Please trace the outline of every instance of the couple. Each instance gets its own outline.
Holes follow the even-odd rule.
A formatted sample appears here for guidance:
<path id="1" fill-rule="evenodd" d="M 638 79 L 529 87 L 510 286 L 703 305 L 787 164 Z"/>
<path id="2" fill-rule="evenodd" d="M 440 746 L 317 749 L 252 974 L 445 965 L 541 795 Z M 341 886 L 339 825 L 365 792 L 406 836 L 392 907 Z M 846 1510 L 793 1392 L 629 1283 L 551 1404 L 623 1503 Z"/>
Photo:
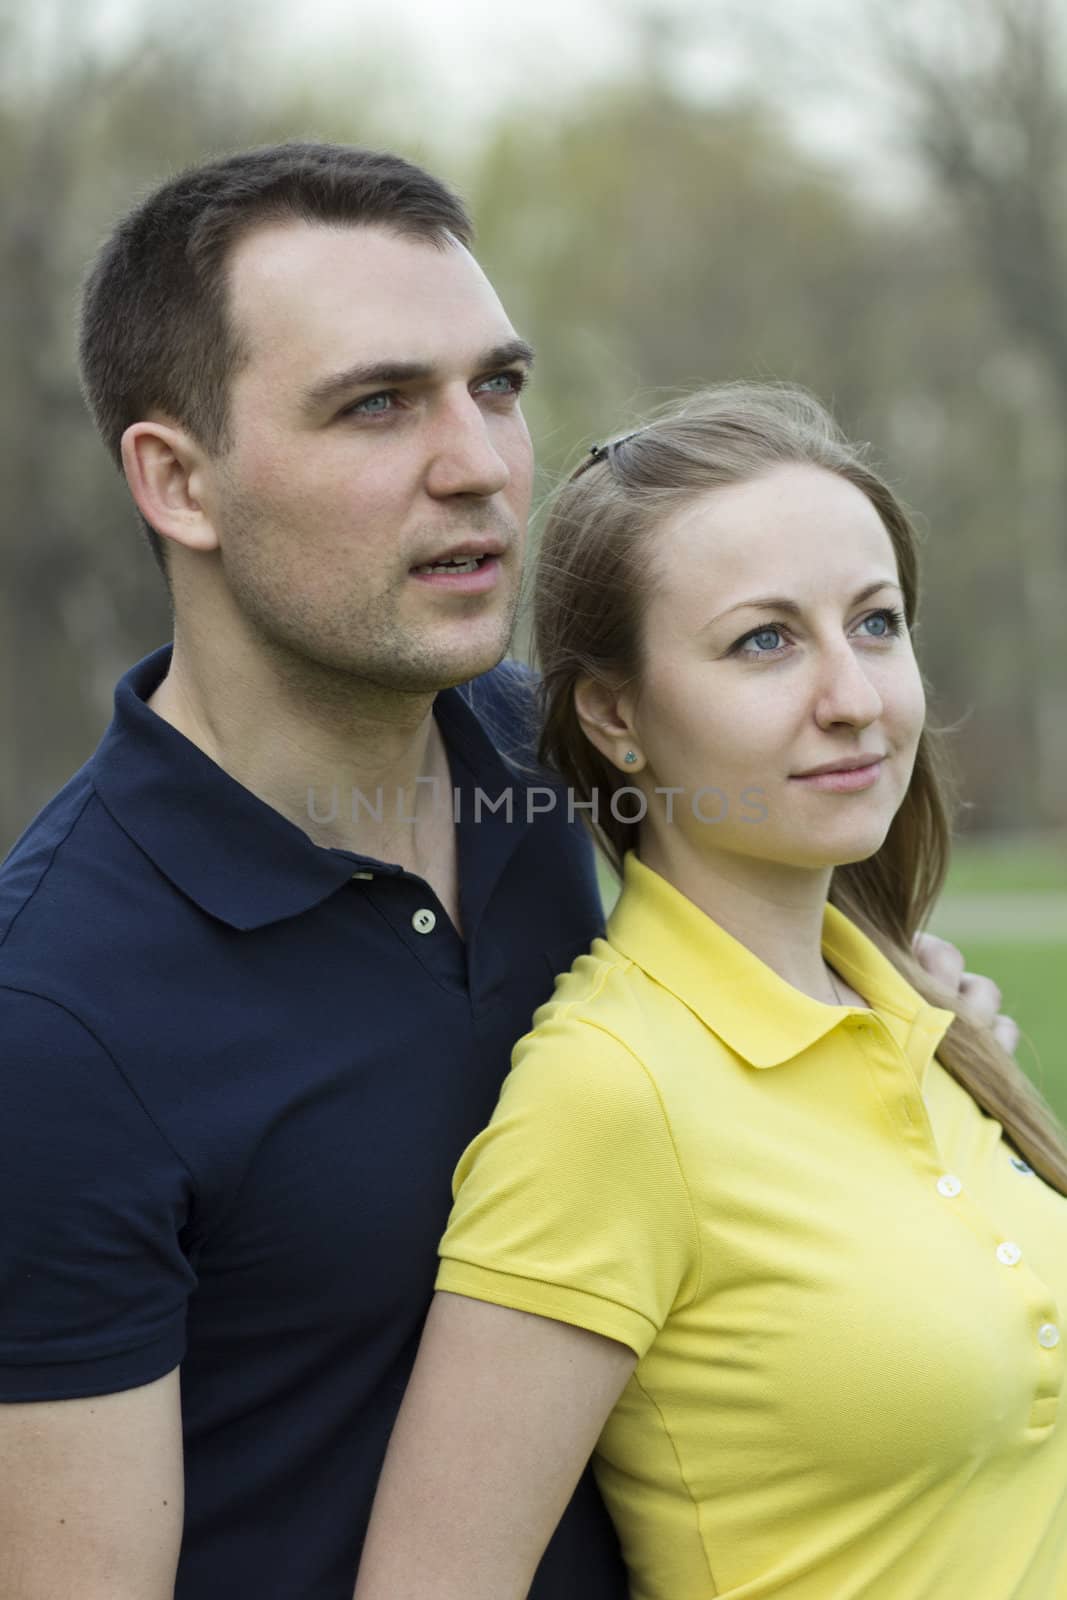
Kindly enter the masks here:
<path id="1" fill-rule="evenodd" d="M 393 1432 L 357 1583 L 359 1599 L 473 1597 L 938 1596 L 1034 1600 L 1067 1591 L 1067 1436 L 1057 1425 L 1067 1288 L 1067 1168 L 1061 1135 L 1012 1062 L 994 990 L 936 941 L 909 948 L 943 876 L 948 830 L 909 632 L 917 601 L 912 534 L 892 495 L 807 397 L 738 387 L 709 391 L 589 456 L 557 498 L 541 552 L 536 599 L 546 777 L 532 768 L 525 676 L 502 661 L 515 612 L 533 463 L 518 399 L 532 358 L 468 251 L 468 218 L 443 185 L 400 159 L 329 146 L 287 146 L 218 161 L 167 184 L 119 224 L 88 278 L 81 336 L 84 386 L 104 439 L 123 468 L 173 601 L 175 639 L 124 676 L 101 747 L 19 840 L 0 873 L 0 1014 L 3 1036 L 0 1591 L 10 1600 L 77 1592 L 82 1600 L 341 1600 L 350 1595 L 380 1467 Z M 578 816 L 595 824 L 625 883 L 605 936 Z"/>

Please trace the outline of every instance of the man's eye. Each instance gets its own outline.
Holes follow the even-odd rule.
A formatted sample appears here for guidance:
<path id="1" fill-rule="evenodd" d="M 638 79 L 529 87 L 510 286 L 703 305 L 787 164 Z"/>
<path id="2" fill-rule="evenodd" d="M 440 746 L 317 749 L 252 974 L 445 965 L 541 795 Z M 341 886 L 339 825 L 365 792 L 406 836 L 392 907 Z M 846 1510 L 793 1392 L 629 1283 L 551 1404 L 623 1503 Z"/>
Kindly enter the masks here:
<path id="1" fill-rule="evenodd" d="M 528 375 L 524 372 L 517 370 L 509 370 L 485 379 L 480 386 L 483 391 L 501 395 L 513 394 L 518 395 L 526 386 Z"/>
<path id="2" fill-rule="evenodd" d="M 393 398 L 389 393 L 378 393 L 359 400 L 344 408 L 341 414 L 372 415 L 383 414 L 389 407 Z"/>

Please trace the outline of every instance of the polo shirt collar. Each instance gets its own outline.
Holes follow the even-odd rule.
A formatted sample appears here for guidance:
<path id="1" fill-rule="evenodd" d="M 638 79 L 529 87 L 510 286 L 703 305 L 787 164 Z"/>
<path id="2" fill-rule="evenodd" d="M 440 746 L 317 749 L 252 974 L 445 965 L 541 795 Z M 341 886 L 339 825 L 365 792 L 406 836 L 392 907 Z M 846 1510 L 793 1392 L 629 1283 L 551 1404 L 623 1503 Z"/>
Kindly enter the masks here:
<path id="1" fill-rule="evenodd" d="M 89 765 L 94 788 L 112 818 L 166 877 L 205 912 L 238 930 L 259 928 L 299 914 L 323 902 L 362 869 L 397 876 L 403 868 L 352 852 L 319 846 L 301 829 L 243 786 L 146 703 L 169 670 L 173 647 L 168 643 L 132 667 L 116 684 L 112 721 Z M 496 751 L 463 692 L 447 689 L 438 696 L 434 708 L 450 751 L 460 755 L 462 768 L 488 790 L 516 780 Z M 508 830 L 482 829 L 477 862 L 466 863 L 479 878 L 498 870 L 523 830 L 516 825 Z M 489 893 L 485 883 L 478 898 Z"/>
<path id="2" fill-rule="evenodd" d="M 682 1002 L 737 1055 L 756 1068 L 768 1068 L 788 1062 L 840 1025 L 857 1008 L 840 1008 L 818 1002 L 793 987 L 630 851 L 624 859 L 623 894 L 608 921 L 607 941 Z M 936 1046 L 954 1015 L 928 1005 L 870 940 L 835 907 L 827 903 L 824 915 L 822 947 L 825 957 L 875 1010 L 885 1010 L 913 1025 L 920 1023 Z"/>

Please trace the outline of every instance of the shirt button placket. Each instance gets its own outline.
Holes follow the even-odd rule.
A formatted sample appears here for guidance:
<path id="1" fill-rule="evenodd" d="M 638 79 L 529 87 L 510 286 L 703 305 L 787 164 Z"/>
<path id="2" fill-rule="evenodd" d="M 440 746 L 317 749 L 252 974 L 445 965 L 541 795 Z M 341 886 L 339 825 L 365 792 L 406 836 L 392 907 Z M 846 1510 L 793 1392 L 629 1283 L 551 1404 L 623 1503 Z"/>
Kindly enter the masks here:
<path id="1" fill-rule="evenodd" d="M 1051 1425 L 1055 1418 L 1061 1381 L 1059 1354 L 1051 1355 L 1061 1343 L 1060 1329 L 1054 1321 L 1047 1320 L 1040 1323 L 1036 1330 L 1036 1341 L 1042 1350 L 1049 1353 L 1050 1363 L 1042 1366 L 1031 1414 L 1031 1426 L 1044 1429 Z M 1002 1240 L 995 1244 L 995 1255 L 998 1262 L 1005 1267 L 1014 1268 L 1023 1261 L 1022 1248 L 1014 1240 Z M 963 1184 L 957 1175 L 943 1172 L 936 1180 L 937 1193 L 947 1199 L 954 1199 L 963 1193 Z M 1011 1156 L 1012 1165 L 1019 1171 L 1029 1174 L 1033 1171 L 1021 1158 Z M 1046 1301 L 1037 1314 L 1055 1309 Z"/>
<path id="2" fill-rule="evenodd" d="M 1035 1338 L 1039 1348 L 1037 1381 L 1030 1416 L 1031 1427 L 1045 1431 L 1056 1424 L 1059 1411 L 1059 1398 L 1063 1384 L 1064 1371 L 1060 1329 L 1057 1323 L 1046 1319 L 1037 1325 Z M 1037 1314 L 1051 1310 L 1055 1315 L 1055 1306 L 1047 1303 Z"/>

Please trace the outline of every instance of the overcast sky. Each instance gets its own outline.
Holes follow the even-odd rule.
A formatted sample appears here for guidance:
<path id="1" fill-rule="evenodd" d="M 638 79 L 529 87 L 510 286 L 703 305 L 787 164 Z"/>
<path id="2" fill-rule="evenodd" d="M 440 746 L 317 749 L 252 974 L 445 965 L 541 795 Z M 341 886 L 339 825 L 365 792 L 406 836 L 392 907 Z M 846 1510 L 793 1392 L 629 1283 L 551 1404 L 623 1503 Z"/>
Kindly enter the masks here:
<path id="1" fill-rule="evenodd" d="M 339 97 L 361 91 L 371 68 L 376 108 L 386 134 L 410 149 L 423 141 L 452 137 L 465 144 L 511 99 L 550 118 L 555 107 L 590 87 L 636 71 L 644 48 L 635 16 L 652 13 L 661 20 L 655 36 L 674 40 L 669 54 L 676 80 L 700 98 L 718 99 L 748 85 L 758 85 L 818 153 L 847 168 L 876 147 L 892 163 L 891 132 L 870 82 L 852 78 L 842 65 L 841 20 L 863 15 L 860 0 L 299 0 L 229 0 L 239 17 L 225 53 L 251 92 L 271 79 Z M 210 49 L 217 9 L 212 0 L 186 0 L 178 12 L 159 8 L 152 0 L 96 0 L 86 13 L 83 0 L 41 0 L 28 12 L 22 0 L 0 0 L 18 11 L 20 26 L 37 30 L 36 60 L 44 71 L 71 31 L 64 17 L 75 17 L 79 34 L 90 17 L 100 39 L 119 45 L 149 17 L 165 39 L 175 29 L 202 31 Z M 805 88 L 775 24 L 782 15 L 818 64 L 818 76 Z"/>
<path id="2" fill-rule="evenodd" d="M 387 0 L 307 0 L 299 9 L 283 0 L 249 0 L 267 7 L 275 19 L 269 30 L 276 71 L 343 78 L 346 64 L 370 56 L 390 63 L 391 123 L 402 128 L 405 87 L 418 79 L 425 93 L 411 98 L 423 116 L 427 97 L 450 127 L 474 132 L 506 100 L 517 99 L 550 115 L 554 106 L 582 90 L 639 69 L 643 44 L 636 14 L 659 14 L 659 38 L 672 38 L 671 59 L 676 79 L 699 98 L 719 98 L 756 85 L 782 110 L 811 148 L 848 168 L 869 145 L 890 146 L 891 131 L 869 69 L 852 74 L 842 42 L 842 22 L 863 12 L 859 0 L 568 0 Z M 818 69 L 806 89 L 796 59 L 783 49 L 777 19 L 783 18 L 794 41 L 803 38 Z"/>

